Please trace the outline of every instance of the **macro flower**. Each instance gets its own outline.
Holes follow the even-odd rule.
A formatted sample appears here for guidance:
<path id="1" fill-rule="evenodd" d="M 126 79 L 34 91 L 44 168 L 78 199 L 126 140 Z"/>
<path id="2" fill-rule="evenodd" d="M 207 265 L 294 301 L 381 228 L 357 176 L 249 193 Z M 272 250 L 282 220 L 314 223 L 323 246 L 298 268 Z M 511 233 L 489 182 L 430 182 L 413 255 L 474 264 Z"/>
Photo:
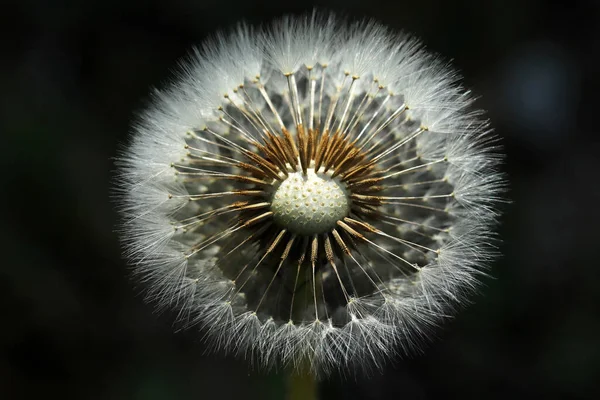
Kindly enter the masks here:
<path id="1" fill-rule="evenodd" d="M 153 104 L 140 116 L 130 143 L 120 156 L 118 186 L 123 223 L 121 231 L 126 256 L 157 308 L 175 307 L 186 326 L 199 325 L 214 348 L 244 355 L 260 366 L 308 367 L 323 375 L 340 368 L 378 368 L 394 354 L 415 351 L 430 335 L 431 329 L 464 302 L 493 256 L 494 226 L 498 216 L 497 205 L 505 183 L 498 170 L 499 156 L 496 140 L 469 92 L 460 86 L 458 74 L 441 58 L 425 51 L 419 41 L 371 21 L 353 22 L 315 13 L 301 17 L 287 17 L 259 30 L 245 25 L 207 41 L 181 66 L 177 77 L 168 88 L 155 92 Z"/>

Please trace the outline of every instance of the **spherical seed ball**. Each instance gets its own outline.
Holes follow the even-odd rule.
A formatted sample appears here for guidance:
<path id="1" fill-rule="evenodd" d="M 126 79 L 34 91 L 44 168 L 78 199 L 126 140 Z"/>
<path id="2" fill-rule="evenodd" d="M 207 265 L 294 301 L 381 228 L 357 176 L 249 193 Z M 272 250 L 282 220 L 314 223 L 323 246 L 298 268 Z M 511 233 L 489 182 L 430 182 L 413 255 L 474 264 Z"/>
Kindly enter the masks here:
<path id="1" fill-rule="evenodd" d="M 350 208 L 350 204 L 347 192 L 343 184 L 329 174 L 321 173 L 315 173 L 313 168 L 309 168 L 305 177 L 302 172 L 290 173 L 274 192 L 271 207 L 275 221 L 279 225 L 293 233 L 304 235 L 319 234 L 330 230 L 335 227 L 337 221 L 348 215 Z"/>
<path id="2" fill-rule="evenodd" d="M 258 29 L 244 24 L 203 44 L 182 64 L 174 84 L 155 92 L 154 101 L 135 124 L 133 138 L 119 159 L 118 193 L 123 220 L 121 231 L 125 255 L 157 308 L 175 307 L 185 327 L 198 326 L 211 347 L 252 359 L 252 366 L 307 368 L 320 375 L 355 368 L 370 373 L 398 353 L 412 353 L 431 337 L 431 330 L 458 309 L 495 255 L 494 230 L 506 181 L 498 169 L 501 158 L 496 138 L 454 70 L 439 55 L 429 54 L 417 40 L 371 21 L 353 22 L 318 12 L 298 17 L 287 17 Z"/>

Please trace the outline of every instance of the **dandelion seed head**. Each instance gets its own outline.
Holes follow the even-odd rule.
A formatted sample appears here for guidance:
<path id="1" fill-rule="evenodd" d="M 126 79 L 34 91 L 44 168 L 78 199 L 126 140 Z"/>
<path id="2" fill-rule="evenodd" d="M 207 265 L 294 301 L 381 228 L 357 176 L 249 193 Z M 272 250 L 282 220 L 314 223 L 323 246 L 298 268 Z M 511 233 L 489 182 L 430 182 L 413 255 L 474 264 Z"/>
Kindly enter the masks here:
<path id="1" fill-rule="evenodd" d="M 244 24 L 203 44 L 181 66 L 175 83 L 154 94 L 155 101 L 135 125 L 132 141 L 118 161 L 124 249 L 137 277 L 147 286 L 148 299 L 160 309 L 174 306 L 185 326 L 200 326 L 213 348 L 244 355 L 262 367 L 309 365 L 316 373 L 325 374 L 340 368 L 380 368 L 393 353 L 411 352 L 422 346 L 432 328 L 456 309 L 477 286 L 478 279 L 493 256 L 494 226 L 505 181 L 497 170 L 499 159 L 496 141 L 480 111 L 474 110 L 471 95 L 458 84 L 459 77 L 440 57 L 429 54 L 417 40 L 370 21 L 353 23 L 316 12 L 302 17 L 287 17 L 260 31 Z"/>

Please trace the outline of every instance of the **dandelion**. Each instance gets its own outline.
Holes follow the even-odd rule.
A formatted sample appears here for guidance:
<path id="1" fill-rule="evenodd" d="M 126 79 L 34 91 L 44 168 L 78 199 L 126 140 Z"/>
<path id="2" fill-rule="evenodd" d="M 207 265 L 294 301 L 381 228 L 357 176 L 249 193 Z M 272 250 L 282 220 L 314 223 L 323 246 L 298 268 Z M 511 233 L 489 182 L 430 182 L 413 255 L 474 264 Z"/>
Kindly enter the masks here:
<path id="1" fill-rule="evenodd" d="M 209 40 L 181 66 L 178 78 L 167 90 L 155 92 L 155 100 L 136 125 L 132 141 L 119 160 L 119 185 L 126 255 L 157 307 L 175 306 L 186 326 L 199 324 L 214 348 L 241 354 L 266 367 L 282 365 L 299 368 L 307 363 L 314 372 L 326 374 L 337 368 L 378 368 L 393 354 L 418 350 L 432 328 L 464 301 L 493 255 L 491 243 L 503 181 L 497 169 L 499 155 L 487 122 L 472 107 L 473 97 L 458 84 L 459 77 L 442 59 L 425 51 L 419 42 L 371 21 L 353 23 L 316 13 L 298 18 L 285 18 L 260 31 L 245 25 Z"/>

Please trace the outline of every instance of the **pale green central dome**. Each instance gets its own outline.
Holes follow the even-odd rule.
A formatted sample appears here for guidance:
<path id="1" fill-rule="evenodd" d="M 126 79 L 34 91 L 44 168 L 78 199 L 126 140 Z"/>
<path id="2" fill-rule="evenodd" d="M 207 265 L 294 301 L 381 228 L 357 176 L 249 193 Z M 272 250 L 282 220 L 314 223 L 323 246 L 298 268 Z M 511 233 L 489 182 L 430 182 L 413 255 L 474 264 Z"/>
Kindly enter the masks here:
<path id="1" fill-rule="evenodd" d="M 277 224 L 293 233 L 304 235 L 312 235 L 329 231 L 335 227 L 337 221 L 347 216 L 350 209 L 350 202 L 347 191 L 342 183 L 335 178 L 331 178 L 330 174 L 315 173 L 313 168 L 308 168 L 306 177 L 300 172 L 292 173 L 283 181 L 275 191 L 271 203 L 271 208 L 275 220 Z"/>

